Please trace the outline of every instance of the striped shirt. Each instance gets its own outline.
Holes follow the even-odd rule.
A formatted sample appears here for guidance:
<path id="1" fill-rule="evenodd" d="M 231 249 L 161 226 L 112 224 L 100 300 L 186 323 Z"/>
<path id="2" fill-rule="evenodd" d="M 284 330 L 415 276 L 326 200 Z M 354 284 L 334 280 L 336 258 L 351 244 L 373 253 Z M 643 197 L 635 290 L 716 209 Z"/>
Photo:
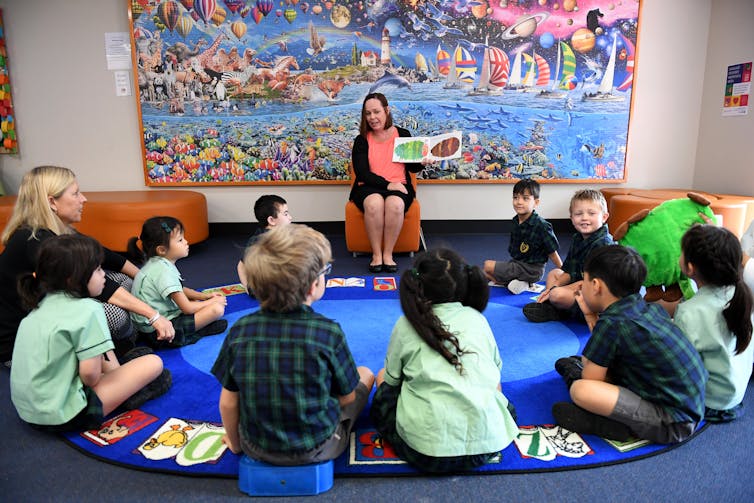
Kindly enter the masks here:
<path id="1" fill-rule="evenodd" d="M 603 225 L 598 230 L 591 234 L 585 239 L 580 232 L 573 235 L 571 245 L 563 264 L 562 270 L 570 275 L 571 282 L 575 282 L 583 280 L 583 270 L 586 259 L 591 251 L 599 247 L 608 245 L 615 244 L 612 237 L 608 231 L 607 225 Z"/>

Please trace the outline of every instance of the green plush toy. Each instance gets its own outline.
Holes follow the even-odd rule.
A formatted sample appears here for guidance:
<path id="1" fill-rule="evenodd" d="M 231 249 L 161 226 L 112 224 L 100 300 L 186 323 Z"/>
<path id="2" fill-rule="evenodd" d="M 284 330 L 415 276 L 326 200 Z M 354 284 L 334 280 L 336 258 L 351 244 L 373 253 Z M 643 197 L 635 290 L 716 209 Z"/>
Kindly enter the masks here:
<path id="1" fill-rule="evenodd" d="M 694 294 L 689 279 L 682 274 L 679 264 L 681 249 L 681 238 L 692 225 L 705 222 L 700 213 L 707 215 L 711 220 L 715 218 L 709 207 L 710 201 L 698 194 L 690 192 L 687 199 L 677 199 L 666 201 L 651 210 L 643 210 L 630 218 L 615 231 L 614 238 L 622 245 L 634 248 L 642 257 L 647 267 L 647 275 L 644 285 L 646 289 L 645 300 L 652 302 L 662 299 L 669 302 L 677 301 L 683 296 L 690 298 Z"/>

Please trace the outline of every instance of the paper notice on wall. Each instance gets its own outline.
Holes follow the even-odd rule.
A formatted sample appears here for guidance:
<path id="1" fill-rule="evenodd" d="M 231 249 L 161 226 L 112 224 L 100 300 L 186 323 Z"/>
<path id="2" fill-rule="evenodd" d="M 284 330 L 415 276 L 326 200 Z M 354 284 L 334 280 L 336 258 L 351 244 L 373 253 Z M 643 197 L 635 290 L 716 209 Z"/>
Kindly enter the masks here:
<path id="1" fill-rule="evenodd" d="M 722 116 L 742 116 L 748 114 L 748 105 L 751 92 L 752 62 L 728 66 Z"/>
<path id="2" fill-rule="evenodd" d="M 105 45 L 107 64 L 107 70 L 127 70 L 131 68 L 131 44 L 128 32 L 109 32 L 105 34 Z"/>

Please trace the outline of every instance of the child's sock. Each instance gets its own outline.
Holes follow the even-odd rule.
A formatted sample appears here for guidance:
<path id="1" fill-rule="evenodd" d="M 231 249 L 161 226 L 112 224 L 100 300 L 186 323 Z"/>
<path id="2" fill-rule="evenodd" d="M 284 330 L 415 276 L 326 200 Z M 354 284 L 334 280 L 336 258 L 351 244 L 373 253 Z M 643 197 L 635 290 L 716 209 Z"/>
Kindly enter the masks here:
<path id="1" fill-rule="evenodd" d="M 590 412 L 572 403 L 566 402 L 558 402 L 553 405 L 552 412 L 557 424 L 570 431 L 578 433 L 589 434 L 620 441 L 624 441 L 632 436 L 630 428 L 626 425 L 617 421 Z"/>

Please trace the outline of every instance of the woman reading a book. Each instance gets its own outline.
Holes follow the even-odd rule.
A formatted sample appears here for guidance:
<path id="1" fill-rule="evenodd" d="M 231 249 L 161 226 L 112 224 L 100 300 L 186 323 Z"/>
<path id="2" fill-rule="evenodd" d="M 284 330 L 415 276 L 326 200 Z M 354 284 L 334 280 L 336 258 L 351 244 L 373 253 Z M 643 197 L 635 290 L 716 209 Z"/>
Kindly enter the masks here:
<path id="1" fill-rule="evenodd" d="M 405 213 L 415 197 L 415 191 L 410 179 L 410 172 L 419 172 L 428 161 L 417 163 L 405 163 L 393 162 L 394 139 L 398 137 L 408 137 L 412 134 L 407 130 L 394 125 L 387 99 L 382 93 L 370 93 L 364 99 L 361 116 L 360 133 L 355 139 L 352 152 L 352 161 L 355 178 L 349 198 L 364 212 L 366 232 L 372 249 L 372 259 L 369 266 L 369 273 L 397 273 L 397 265 L 393 258 L 393 249 L 402 228 Z"/>

